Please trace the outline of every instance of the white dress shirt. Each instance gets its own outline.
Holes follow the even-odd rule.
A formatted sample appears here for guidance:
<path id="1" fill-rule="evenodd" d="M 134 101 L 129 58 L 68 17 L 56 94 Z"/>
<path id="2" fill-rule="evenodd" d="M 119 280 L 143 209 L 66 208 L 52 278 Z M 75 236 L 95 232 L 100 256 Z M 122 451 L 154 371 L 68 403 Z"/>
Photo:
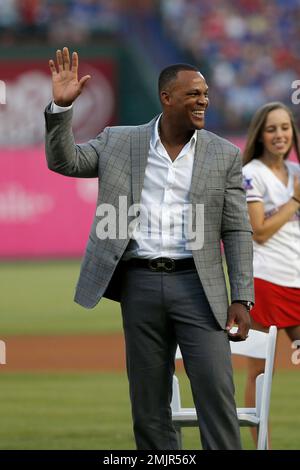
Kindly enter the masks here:
<path id="1" fill-rule="evenodd" d="M 128 259 L 134 257 L 145 258 L 168 257 L 175 259 L 192 257 L 192 251 L 187 247 L 188 237 L 189 198 L 197 134 L 195 132 L 189 142 L 185 145 L 176 159 L 172 161 L 160 139 L 158 128 L 160 117 L 156 121 L 150 143 L 149 151 L 140 203 L 140 225 L 138 233 L 134 233 L 123 259 Z"/>
<path id="2" fill-rule="evenodd" d="M 66 111 L 72 108 L 73 106 L 72 104 L 69 106 L 62 107 L 57 105 L 54 101 L 52 101 L 51 106 L 51 112 L 54 113 L 58 113 Z"/>
<path id="3" fill-rule="evenodd" d="M 188 246 L 188 225 L 190 209 L 189 204 L 189 194 L 191 183 L 197 135 L 196 130 L 189 142 L 185 145 L 176 159 L 172 161 L 160 139 L 159 132 L 160 115 L 155 124 L 150 143 L 148 159 L 145 172 L 144 183 L 141 195 L 137 228 L 131 235 L 131 240 L 122 259 L 127 260 L 133 257 L 144 258 L 168 257 L 176 259 L 192 257 L 192 252 Z M 53 113 L 65 112 L 73 106 L 61 107 L 52 102 L 51 109 Z"/>

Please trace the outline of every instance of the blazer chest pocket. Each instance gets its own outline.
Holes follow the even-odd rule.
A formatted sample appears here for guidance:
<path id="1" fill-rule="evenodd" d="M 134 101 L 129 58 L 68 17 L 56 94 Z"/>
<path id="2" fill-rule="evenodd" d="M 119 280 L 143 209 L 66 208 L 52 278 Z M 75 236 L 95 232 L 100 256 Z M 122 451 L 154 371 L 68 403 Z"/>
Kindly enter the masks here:
<path id="1" fill-rule="evenodd" d="M 217 197 L 224 198 L 224 194 L 225 192 L 224 188 L 219 188 L 207 187 L 206 189 L 206 193 L 208 197 Z"/>
<path id="2" fill-rule="evenodd" d="M 194 203 L 203 203 L 204 201 L 208 201 L 212 199 L 210 198 L 223 200 L 225 191 L 224 188 L 210 187 L 206 187 L 204 192 L 198 193 L 200 192 L 195 191 L 191 191 L 190 194 L 190 201 Z"/>
<path id="3" fill-rule="evenodd" d="M 219 187 L 207 186 L 206 189 L 207 191 L 211 192 L 224 193 L 224 189 L 223 187 Z"/>

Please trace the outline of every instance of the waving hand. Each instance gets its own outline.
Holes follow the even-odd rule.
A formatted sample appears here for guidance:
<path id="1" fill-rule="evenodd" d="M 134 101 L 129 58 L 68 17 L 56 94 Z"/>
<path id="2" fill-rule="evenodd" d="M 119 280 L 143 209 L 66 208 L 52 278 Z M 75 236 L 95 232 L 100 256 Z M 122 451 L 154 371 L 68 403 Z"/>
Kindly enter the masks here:
<path id="1" fill-rule="evenodd" d="M 78 53 L 73 52 L 71 62 L 68 48 L 64 46 L 63 51 L 57 49 L 56 56 L 56 65 L 53 60 L 49 60 L 49 65 L 52 75 L 53 98 L 55 103 L 60 106 L 70 106 L 81 93 L 85 85 L 92 76 L 87 75 L 78 80 Z"/>

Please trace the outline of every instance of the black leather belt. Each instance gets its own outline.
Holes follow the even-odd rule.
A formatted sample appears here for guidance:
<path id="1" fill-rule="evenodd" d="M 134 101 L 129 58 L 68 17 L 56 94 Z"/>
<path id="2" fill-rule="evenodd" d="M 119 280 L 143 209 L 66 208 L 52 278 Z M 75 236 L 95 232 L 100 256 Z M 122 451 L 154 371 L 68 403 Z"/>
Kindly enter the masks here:
<path id="1" fill-rule="evenodd" d="M 195 269 L 195 264 L 193 258 L 174 259 L 165 257 L 160 257 L 158 258 L 151 259 L 133 258 L 127 261 L 124 261 L 124 265 L 127 266 L 146 268 L 154 272 L 171 272 L 178 271 L 182 270 Z"/>

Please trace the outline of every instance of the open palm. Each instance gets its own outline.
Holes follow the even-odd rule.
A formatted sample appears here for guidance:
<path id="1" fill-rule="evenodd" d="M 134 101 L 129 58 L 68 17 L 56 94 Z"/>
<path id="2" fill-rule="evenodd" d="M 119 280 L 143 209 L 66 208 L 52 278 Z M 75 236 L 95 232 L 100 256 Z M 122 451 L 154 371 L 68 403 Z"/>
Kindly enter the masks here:
<path id="1" fill-rule="evenodd" d="M 71 62 L 68 48 L 64 46 L 63 51 L 57 49 L 56 56 L 57 65 L 56 66 L 53 60 L 49 60 L 49 65 L 52 75 L 53 98 L 55 103 L 60 106 L 70 106 L 81 93 L 86 83 L 91 77 L 87 75 L 78 80 L 78 54 L 73 51 L 72 58 L 72 62 Z"/>

